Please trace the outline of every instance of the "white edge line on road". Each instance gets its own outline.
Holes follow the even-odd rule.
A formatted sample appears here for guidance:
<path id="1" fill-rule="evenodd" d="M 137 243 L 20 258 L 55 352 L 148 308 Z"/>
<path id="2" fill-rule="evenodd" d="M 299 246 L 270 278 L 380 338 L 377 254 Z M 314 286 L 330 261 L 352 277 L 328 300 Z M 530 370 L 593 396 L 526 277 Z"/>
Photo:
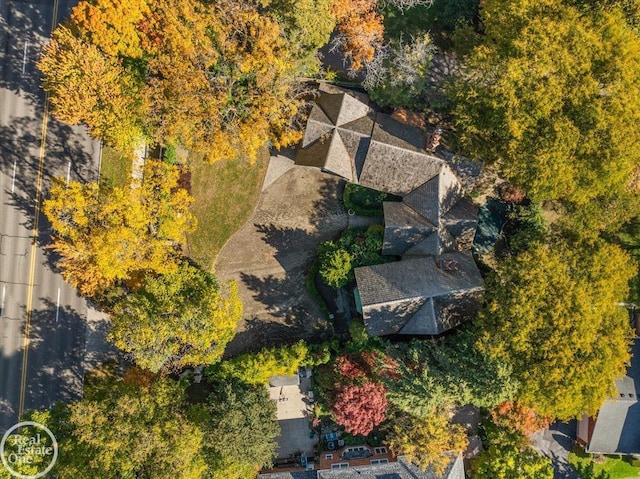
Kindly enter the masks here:
<path id="1" fill-rule="evenodd" d="M 56 315 L 56 323 L 58 323 L 59 316 L 60 300 L 60 293 L 61 295 L 60 286 L 58 289 L 57 296 Z"/>
<path id="2" fill-rule="evenodd" d="M 0 316 L 4 310 L 4 305 L 6 293 L 6 284 L 3 284 L 2 299 L 0 305 Z"/>
<path id="3" fill-rule="evenodd" d="M 66 184 L 68 185 L 70 181 L 70 175 L 71 169 L 72 163 L 71 165 L 71 160 L 69 160 L 68 169 L 67 168 Z"/>
<path id="4" fill-rule="evenodd" d="M 14 193 L 15 185 L 15 179 L 17 163 L 17 157 L 14 161 L 13 172 L 12 182 L 11 191 L 12 195 Z"/>
<path id="5" fill-rule="evenodd" d="M 24 49 L 23 59 L 22 70 L 22 75 L 24 75 L 26 70 L 26 62 L 27 56 L 28 42 L 25 42 Z"/>

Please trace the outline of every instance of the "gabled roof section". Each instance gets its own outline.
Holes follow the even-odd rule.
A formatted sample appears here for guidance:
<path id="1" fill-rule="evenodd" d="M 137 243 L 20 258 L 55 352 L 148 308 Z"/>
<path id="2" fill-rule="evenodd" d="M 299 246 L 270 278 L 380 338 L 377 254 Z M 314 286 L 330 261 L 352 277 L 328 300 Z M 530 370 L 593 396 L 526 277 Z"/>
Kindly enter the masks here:
<path id="1" fill-rule="evenodd" d="M 424 129 L 419 128 L 405 124 L 394 119 L 389 115 L 378 113 L 375 118 L 376 123 L 372 132 L 372 140 L 381 143 L 387 144 L 396 148 L 403 149 L 410 151 L 425 153 L 426 133 Z"/>
<path id="2" fill-rule="evenodd" d="M 353 168 L 353 163 L 352 158 L 340 134 L 335 131 L 331 138 L 323 167 L 326 170 L 342 177 L 350 181 L 354 181 Z"/>
<path id="3" fill-rule="evenodd" d="M 344 125 L 364 116 L 372 113 L 372 109 L 364 103 L 350 95 L 346 93 L 333 94 L 327 93 L 322 93 L 317 100 L 317 105 L 320 106 L 333 125 L 338 126 Z"/>
<path id="4" fill-rule="evenodd" d="M 435 224 L 439 224 L 440 218 L 448 212 L 462 197 L 462 187 L 449 167 L 443 164 L 438 174 L 423 184 L 412 191 L 403 198 L 404 202 L 417 212 Z"/>
<path id="5" fill-rule="evenodd" d="M 439 255 L 443 252 L 442 248 L 442 244 L 440 240 L 440 236 L 438 232 L 434 232 L 424 240 L 418 243 L 414 246 L 410 248 L 403 253 L 403 258 L 418 257 L 431 256 L 435 256 Z"/>
<path id="6" fill-rule="evenodd" d="M 632 355 L 631 363 L 624 377 L 615 381 L 616 385 L 617 395 L 604 403 L 599 411 L 587 451 L 592 453 L 613 454 L 640 454 L 640 404 L 639 400 L 640 390 L 640 338 L 636 338 L 631 351 Z"/>
<path id="7" fill-rule="evenodd" d="M 361 185 L 374 189 L 400 196 L 404 196 L 437 175 L 443 166 L 443 161 L 427 154 L 402 148 L 372 139 L 367 154 L 359 181 Z"/>
<path id="8" fill-rule="evenodd" d="M 436 226 L 410 208 L 402 202 L 384 202 L 383 206 L 385 222 L 385 227 L 382 252 L 388 255 L 402 255 L 409 249 L 422 242 L 437 230 Z"/>
<path id="9" fill-rule="evenodd" d="M 356 268 L 355 273 L 362 305 L 364 322 L 370 335 L 395 334 L 419 334 L 439 334 L 469 318 L 476 313 L 482 303 L 482 278 L 473 258 L 469 255 L 461 253 L 452 253 L 434 257 L 427 257 L 403 259 L 403 261 Z"/>
<path id="10" fill-rule="evenodd" d="M 315 166 L 342 177 L 348 180 L 357 182 L 356 172 L 361 170 L 365 157 L 374 123 L 373 118 L 373 110 L 364 103 L 346 93 L 325 93 L 321 94 L 310 113 L 301 147 L 298 151 L 296 157 L 296 164 L 306 166 Z"/>
<path id="11" fill-rule="evenodd" d="M 311 111 L 305 130 L 305 134 L 302 143 L 302 147 L 306 147 L 318 140 L 328 133 L 332 132 L 335 126 L 321 109 L 314 106 Z"/>

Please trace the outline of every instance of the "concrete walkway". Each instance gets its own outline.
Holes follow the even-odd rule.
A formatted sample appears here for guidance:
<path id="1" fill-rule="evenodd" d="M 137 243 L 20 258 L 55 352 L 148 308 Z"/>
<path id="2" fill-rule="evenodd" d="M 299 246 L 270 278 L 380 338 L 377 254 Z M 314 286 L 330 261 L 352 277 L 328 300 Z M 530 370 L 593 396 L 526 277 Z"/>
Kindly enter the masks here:
<path id="1" fill-rule="evenodd" d="M 145 142 L 137 147 L 134 151 L 134 159 L 133 157 L 131 176 L 132 177 L 131 188 L 137 188 L 141 184 L 143 176 L 143 170 L 145 162 L 147 155 L 147 146 Z"/>

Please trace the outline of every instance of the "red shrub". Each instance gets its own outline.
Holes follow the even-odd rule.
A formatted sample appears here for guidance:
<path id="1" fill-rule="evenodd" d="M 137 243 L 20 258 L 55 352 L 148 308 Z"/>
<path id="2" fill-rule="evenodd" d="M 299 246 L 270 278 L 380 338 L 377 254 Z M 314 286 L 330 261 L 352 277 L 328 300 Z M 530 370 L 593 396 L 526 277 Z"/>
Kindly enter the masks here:
<path id="1" fill-rule="evenodd" d="M 340 356 L 336 361 L 335 369 L 339 376 L 342 376 L 337 380 L 348 379 L 349 381 L 353 381 L 366 378 L 366 372 L 362 365 L 347 356 Z"/>
<path id="2" fill-rule="evenodd" d="M 371 382 L 367 382 L 362 385 L 349 385 L 341 387 L 332 406 L 332 411 L 336 421 L 338 423 L 345 427 L 346 431 L 351 434 L 367 435 L 378 425 L 384 421 L 388 404 L 387 402 L 385 389 L 382 385 Z"/>

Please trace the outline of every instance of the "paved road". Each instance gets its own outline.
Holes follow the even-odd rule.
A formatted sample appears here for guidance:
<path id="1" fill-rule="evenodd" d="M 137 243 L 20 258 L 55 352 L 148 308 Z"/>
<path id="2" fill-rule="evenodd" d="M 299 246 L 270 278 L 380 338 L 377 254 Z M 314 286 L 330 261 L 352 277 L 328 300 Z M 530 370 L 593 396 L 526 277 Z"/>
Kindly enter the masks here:
<path id="1" fill-rule="evenodd" d="M 81 393 L 87 331 L 87 305 L 54 269 L 55 257 L 42 247 L 50 241 L 50 228 L 39 209 L 52 176 L 62 176 L 75 180 L 94 181 L 98 176 L 99 145 L 90 139 L 83 128 L 64 126 L 45 113 L 45 97 L 39 86 L 41 80 L 35 66 L 42 45 L 50 34 L 53 24 L 67 17 L 75 1 L 42 0 L 38 1 L 0 0 L 0 434 L 17 421 L 21 411 L 46 407 L 56 401 L 77 399 Z"/>

